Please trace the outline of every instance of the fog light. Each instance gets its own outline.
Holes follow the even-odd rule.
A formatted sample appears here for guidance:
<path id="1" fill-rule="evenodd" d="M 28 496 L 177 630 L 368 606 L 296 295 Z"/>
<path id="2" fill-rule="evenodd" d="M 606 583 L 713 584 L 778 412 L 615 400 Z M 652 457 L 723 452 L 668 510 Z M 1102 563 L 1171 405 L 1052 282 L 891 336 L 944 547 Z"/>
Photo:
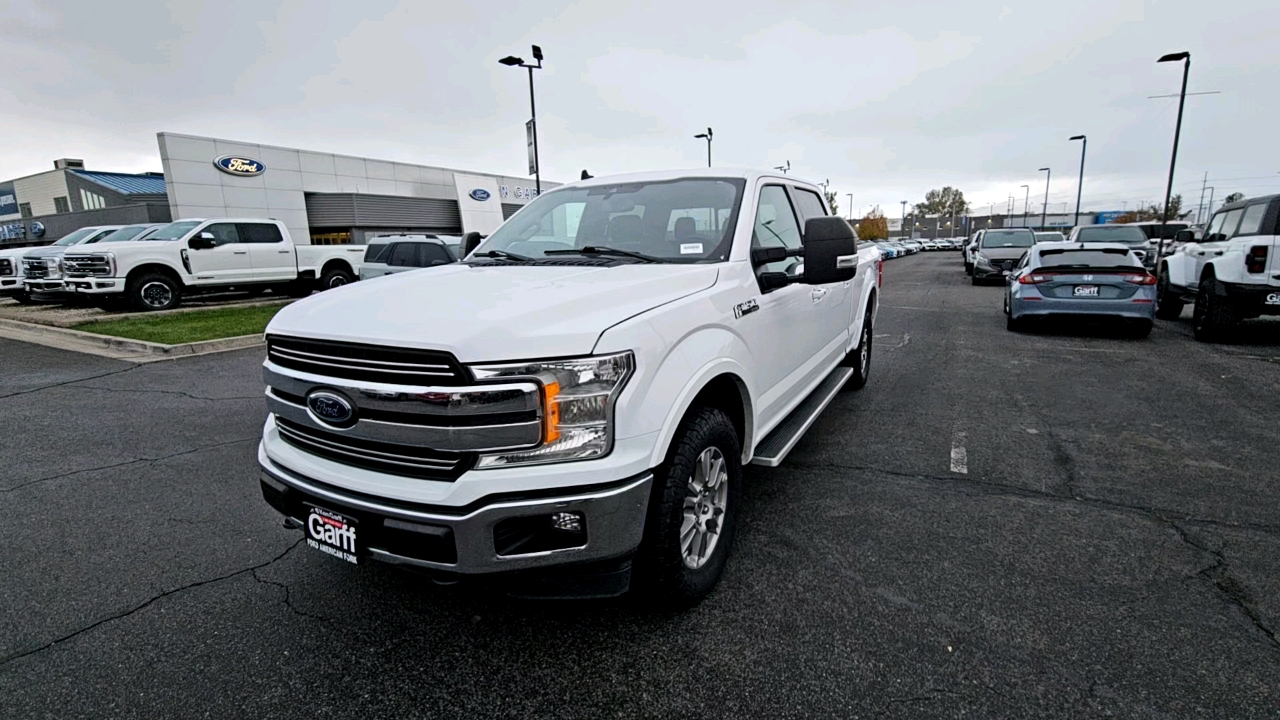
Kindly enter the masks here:
<path id="1" fill-rule="evenodd" d="M 551 515 L 551 521 L 554 529 L 565 532 L 580 533 L 583 528 L 583 514 L 574 512 L 559 512 Z"/>

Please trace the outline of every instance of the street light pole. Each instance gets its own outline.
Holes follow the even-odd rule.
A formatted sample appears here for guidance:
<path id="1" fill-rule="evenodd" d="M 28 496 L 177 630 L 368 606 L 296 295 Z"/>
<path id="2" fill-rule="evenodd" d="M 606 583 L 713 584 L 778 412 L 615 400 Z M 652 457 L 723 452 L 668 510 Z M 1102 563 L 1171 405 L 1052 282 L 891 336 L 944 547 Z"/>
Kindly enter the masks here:
<path id="1" fill-rule="evenodd" d="M 1157 248 L 1156 263 L 1162 255 L 1165 242 L 1166 227 L 1168 220 L 1177 153 L 1186 94 L 1190 63 L 1190 52 L 1181 52 L 1164 55 L 1157 61 L 1158 63 L 1184 61 L 1184 67 L 1172 154 L 1164 204 L 1161 217 L 1160 236 Z"/>
<path id="2" fill-rule="evenodd" d="M 542 68 L 543 53 L 540 47 L 532 44 L 532 54 L 537 63 L 536 65 L 526 63 L 522 58 L 514 56 L 508 56 L 499 60 L 500 64 L 516 67 L 523 67 L 528 69 L 530 95 L 531 113 L 530 127 L 532 132 L 533 158 L 535 181 L 535 193 L 540 196 L 540 163 L 538 155 L 538 148 L 535 99 L 534 92 L 534 81 L 533 70 Z"/>
<path id="3" fill-rule="evenodd" d="M 1024 228 L 1028 227 L 1029 197 L 1029 185 L 1019 186 L 1024 189 L 1024 215 L 1023 219 L 1024 223 L 1023 226 Z"/>
<path id="4" fill-rule="evenodd" d="M 852 197 L 854 196 L 850 192 L 847 196 L 849 200 L 849 205 L 848 209 L 849 219 L 851 220 L 853 219 L 852 206 Z"/>
<path id="5" fill-rule="evenodd" d="M 1070 137 L 1069 141 L 1082 140 L 1082 152 L 1080 166 L 1078 185 L 1077 202 L 1073 223 L 1073 227 L 1078 225 L 1079 216 L 1081 204 L 1083 176 L 1087 146 L 1087 138 L 1084 134 Z"/>
<path id="6" fill-rule="evenodd" d="M 1038 170 L 1046 172 L 1046 178 L 1045 199 L 1042 208 L 1042 215 L 1041 230 L 1045 229 L 1047 225 L 1047 204 L 1049 193 L 1049 187 L 1051 174 L 1051 170 L 1049 167 L 1045 167 Z"/>
<path id="7" fill-rule="evenodd" d="M 900 201 L 902 206 L 902 225 L 899 231 L 906 231 L 905 214 L 905 209 L 908 201 Z"/>
<path id="8" fill-rule="evenodd" d="M 712 165 L 712 151 L 711 147 L 713 136 L 712 128 L 708 127 L 706 132 L 695 135 L 694 137 L 698 139 L 705 139 L 707 143 L 707 165 L 709 169 Z"/>

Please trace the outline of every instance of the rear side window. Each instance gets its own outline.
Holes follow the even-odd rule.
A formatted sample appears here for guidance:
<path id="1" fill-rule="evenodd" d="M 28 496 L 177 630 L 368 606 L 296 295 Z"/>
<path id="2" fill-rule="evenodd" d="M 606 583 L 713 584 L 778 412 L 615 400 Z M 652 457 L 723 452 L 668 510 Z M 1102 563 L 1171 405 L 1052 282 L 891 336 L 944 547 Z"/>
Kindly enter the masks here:
<path id="1" fill-rule="evenodd" d="M 430 266 L 450 263 L 454 261 L 449 252 L 444 246 L 428 243 L 420 244 L 421 262 L 422 266 Z"/>
<path id="2" fill-rule="evenodd" d="M 819 217 L 823 217 L 827 215 L 824 205 L 820 197 L 815 193 L 811 191 L 799 188 L 792 188 L 797 210 L 799 213 L 802 224 L 810 218 Z"/>
<path id="3" fill-rule="evenodd" d="M 388 251 L 391 246 L 389 243 L 368 244 L 364 258 L 364 262 L 369 263 L 379 263 L 384 262 Z"/>
<path id="4" fill-rule="evenodd" d="M 1266 214 L 1267 207 L 1267 203 L 1257 203 L 1247 207 L 1241 221 L 1237 235 L 1254 235 L 1259 234 L 1263 220 Z"/>
<path id="5" fill-rule="evenodd" d="M 420 265 L 418 261 L 417 243 L 402 242 L 393 244 L 390 252 L 388 256 L 387 264 L 394 267 L 416 267 Z"/>
<path id="6" fill-rule="evenodd" d="M 1094 269 L 1140 267 L 1141 265 L 1130 251 L 1108 250 L 1048 249 L 1041 251 L 1037 268 L 1042 269 L 1050 269 L 1056 267 Z"/>
<path id="7" fill-rule="evenodd" d="M 283 242 L 283 237 L 277 225 L 267 223 L 239 223 L 237 228 L 241 243 L 278 243 Z"/>

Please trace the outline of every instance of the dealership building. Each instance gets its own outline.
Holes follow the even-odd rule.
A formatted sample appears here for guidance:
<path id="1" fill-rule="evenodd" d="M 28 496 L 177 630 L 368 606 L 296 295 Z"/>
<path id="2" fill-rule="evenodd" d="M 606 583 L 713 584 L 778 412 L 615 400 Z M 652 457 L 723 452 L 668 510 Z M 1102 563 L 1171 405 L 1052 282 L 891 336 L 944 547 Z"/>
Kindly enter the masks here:
<path id="1" fill-rule="evenodd" d="M 371 236 L 402 232 L 459 235 L 473 230 L 487 235 L 537 194 L 530 179 L 205 137 L 162 132 L 157 135 L 161 173 L 126 174 L 86 170 L 83 160 L 59 159 L 51 171 L 0 183 L 0 247 L 49 243 L 80 227 L 169 221 L 190 218 L 229 217 L 273 218 L 284 222 L 297 244 L 365 244 Z"/>

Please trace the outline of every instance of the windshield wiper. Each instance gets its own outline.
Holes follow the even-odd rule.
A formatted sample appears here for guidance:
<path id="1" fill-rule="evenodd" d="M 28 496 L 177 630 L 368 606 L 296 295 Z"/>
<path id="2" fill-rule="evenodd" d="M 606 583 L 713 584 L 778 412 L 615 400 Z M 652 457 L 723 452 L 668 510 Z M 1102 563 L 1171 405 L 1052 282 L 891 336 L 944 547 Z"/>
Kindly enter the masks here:
<path id="1" fill-rule="evenodd" d="M 469 257 L 476 257 L 498 259 L 505 259 L 520 262 L 534 262 L 535 259 L 526 256 L 515 254 L 502 250 L 495 250 L 497 249 L 474 253 Z"/>
<path id="2" fill-rule="evenodd" d="M 668 262 L 666 260 L 635 252 L 600 246 L 585 246 L 581 248 L 548 250 L 544 251 L 544 255 L 595 255 L 621 257 L 625 257 L 652 263 L 659 263 Z"/>

